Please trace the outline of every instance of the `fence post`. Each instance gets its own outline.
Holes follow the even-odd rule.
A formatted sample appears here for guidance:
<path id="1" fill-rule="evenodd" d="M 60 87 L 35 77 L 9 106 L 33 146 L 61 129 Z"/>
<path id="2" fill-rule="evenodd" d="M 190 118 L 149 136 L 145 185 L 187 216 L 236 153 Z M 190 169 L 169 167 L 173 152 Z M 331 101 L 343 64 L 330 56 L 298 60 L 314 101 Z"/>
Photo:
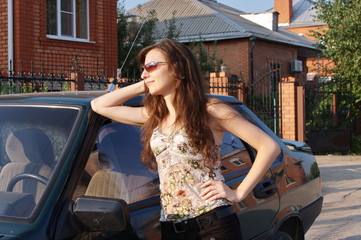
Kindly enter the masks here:
<path id="1" fill-rule="evenodd" d="M 297 133 L 297 141 L 305 142 L 305 99 L 304 86 L 296 86 L 296 97 L 297 117 L 297 127 L 296 125 Z"/>
<path id="2" fill-rule="evenodd" d="M 228 72 L 211 72 L 209 76 L 209 88 L 208 92 L 211 94 L 226 95 L 235 97 L 240 100 L 240 101 L 245 103 L 246 99 L 246 87 L 244 83 L 238 80 L 238 77 Z M 234 81 L 234 78 L 236 78 L 236 81 Z"/>
<path id="3" fill-rule="evenodd" d="M 73 91 L 80 91 L 84 90 L 84 73 L 82 72 L 71 72 L 70 77 L 71 80 L 70 85 L 70 90 Z"/>
<path id="4" fill-rule="evenodd" d="M 74 63 L 71 67 L 71 71 L 70 78 L 72 80 L 70 84 L 70 87 L 71 91 L 80 91 L 84 90 L 84 84 L 85 86 L 84 77 L 83 68 L 80 64 L 80 60 L 77 55 L 72 59 Z"/>
<path id="5" fill-rule="evenodd" d="M 287 78 L 283 78 L 281 84 L 280 82 L 282 91 L 280 102 L 281 116 L 281 136 L 286 139 L 300 141 L 305 142 L 305 130 L 304 99 L 304 90 L 303 86 L 297 86 L 295 79 L 296 78 L 291 77 Z"/>

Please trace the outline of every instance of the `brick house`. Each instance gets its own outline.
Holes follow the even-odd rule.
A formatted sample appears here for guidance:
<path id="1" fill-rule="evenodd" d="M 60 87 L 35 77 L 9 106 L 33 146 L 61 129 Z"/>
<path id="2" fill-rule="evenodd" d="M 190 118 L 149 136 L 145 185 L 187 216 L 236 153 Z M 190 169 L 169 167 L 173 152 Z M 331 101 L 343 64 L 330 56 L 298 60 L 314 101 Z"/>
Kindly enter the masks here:
<path id="1" fill-rule="evenodd" d="M 168 20 L 174 18 L 176 26 L 180 33 L 178 41 L 188 43 L 200 41 L 205 42 L 208 52 L 215 51 L 217 56 L 223 60 L 224 73 L 210 75 L 210 84 L 215 90 L 210 93 L 234 95 L 247 104 L 259 116 L 269 117 L 270 125 L 274 125 L 274 131 L 282 137 L 293 140 L 304 141 L 304 120 L 302 115 L 304 111 L 303 106 L 297 104 L 297 92 L 300 96 L 300 90 L 296 85 L 307 80 L 307 72 L 306 63 L 308 59 L 317 57 L 318 51 L 312 40 L 278 26 L 279 13 L 272 10 L 261 13 L 246 13 L 217 2 L 213 0 L 179 0 L 175 1 L 159 0 L 151 0 L 136 8 L 129 10 L 129 13 L 146 17 L 149 11 L 155 10 L 158 21 L 156 32 L 163 32 L 167 26 Z M 237 76 L 240 87 L 239 92 L 233 93 L 221 87 L 229 83 L 230 76 Z M 267 99 L 267 105 L 257 106 L 256 99 Z M 248 101 L 247 96 L 251 96 L 253 101 Z M 220 88 L 224 92 L 219 92 Z"/>
<path id="2" fill-rule="evenodd" d="M 310 89 L 306 92 L 318 95 L 320 99 L 326 98 L 332 96 L 332 104 L 328 105 L 322 105 L 324 113 L 323 117 L 332 119 L 333 129 L 323 131 L 317 127 L 313 129 L 309 127 L 307 137 L 308 142 L 314 150 L 322 152 L 342 151 L 345 152 L 350 151 L 353 140 L 351 140 L 351 134 L 361 136 L 361 119 L 356 116 L 352 116 L 351 110 L 348 117 L 342 117 L 342 111 L 348 111 L 339 98 L 338 93 L 331 90 L 327 91 L 321 89 L 318 93 L 317 85 L 322 86 L 323 83 L 330 82 L 333 73 L 328 71 L 334 67 L 332 60 L 322 57 L 309 57 L 306 62 L 308 84 Z M 312 31 L 316 31 L 327 30 L 327 25 L 323 22 L 316 21 L 314 17 L 317 13 L 313 6 L 313 1 L 305 0 L 275 0 L 274 10 L 279 13 L 279 26 L 289 31 L 296 33 L 313 41 Z M 308 113 L 306 119 L 318 118 L 311 113 Z M 342 121 L 346 126 L 337 128 Z M 349 86 L 346 92 L 351 92 L 351 87 Z M 346 90 L 338 88 L 339 93 Z M 352 96 L 347 101 L 352 102 Z M 312 88 L 315 83 L 316 88 Z"/>
<path id="3" fill-rule="evenodd" d="M 303 78 L 305 74 L 295 74 L 295 71 L 291 71 L 291 63 L 295 60 L 305 62 L 307 57 L 317 56 L 317 49 L 313 46 L 314 42 L 304 37 L 284 29 L 278 27 L 278 13 L 273 11 L 262 13 L 253 13 L 249 14 L 217 2 L 213 0 L 181 0 L 177 1 L 153 0 L 145 3 L 138 8 L 134 8 L 128 11 L 137 15 L 146 16 L 148 12 L 154 9 L 159 20 L 157 27 L 157 32 L 161 32 L 166 26 L 167 20 L 171 19 L 174 13 L 177 28 L 180 32 L 180 36 L 176 40 L 183 42 L 202 41 L 206 42 L 210 51 L 216 50 L 219 57 L 223 59 L 223 63 L 228 72 L 235 74 L 241 74 L 245 82 L 249 82 L 263 72 L 264 68 L 268 68 L 269 62 L 280 64 L 282 78 L 292 77 Z M 305 68 L 300 72 L 305 73 Z"/>
<path id="4" fill-rule="evenodd" d="M 311 40 L 315 40 L 312 35 L 312 31 L 318 31 L 327 29 L 326 24 L 322 22 L 315 21 L 314 16 L 317 14 L 315 9 L 313 9 L 313 5 L 311 1 L 303 0 L 275 0 L 274 5 L 274 10 L 279 13 L 279 25 L 280 27 L 305 37 Z M 333 62 L 325 58 L 319 57 L 311 57 L 306 60 L 306 65 L 308 69 L 308 80 L 313 80 L 318 77 L 322 77 L 327 75 L 326 69 L 329 67 L 333 67 Z"/>
<path id="5" fill-rule="evenodd" d="M 39 1 L 25 0 L 0 0 L 0 46 L 0 72 L 2 76 L 10 71 L 17 75 L 23 73 L 68 73 L 75 67 L 86 75 L 112 76 L 117 67 L 117 0 L 111 0 L 98 1 L 94 0 L 70 0 L 66 1 L 54 0 Z"/>

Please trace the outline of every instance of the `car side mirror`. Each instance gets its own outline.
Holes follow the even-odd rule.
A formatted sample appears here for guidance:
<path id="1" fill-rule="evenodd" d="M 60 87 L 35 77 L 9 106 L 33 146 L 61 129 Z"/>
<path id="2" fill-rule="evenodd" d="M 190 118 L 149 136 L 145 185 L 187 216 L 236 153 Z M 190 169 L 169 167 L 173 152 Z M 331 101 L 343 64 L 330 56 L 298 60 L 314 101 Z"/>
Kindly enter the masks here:
<path id="1" fill-rule="evenodd" d="M 282 139 L 283 143 L 290 148 L 298 151 L 308 152 L 311 153 L 312 151 L 311 147 L 307 144 L 302 142 L 290 140 Z"/>
<path id="2" fill-rule="evenodd" d="M 73 211 L 78 220 L 90 231 L 121 231 L 125 230 L 129 226 L 130 220 L 128 206 L 124 200 L 118 199 L 98 197 L 88 196 L 80 196 L 76 201 L 73 207 Z"/>

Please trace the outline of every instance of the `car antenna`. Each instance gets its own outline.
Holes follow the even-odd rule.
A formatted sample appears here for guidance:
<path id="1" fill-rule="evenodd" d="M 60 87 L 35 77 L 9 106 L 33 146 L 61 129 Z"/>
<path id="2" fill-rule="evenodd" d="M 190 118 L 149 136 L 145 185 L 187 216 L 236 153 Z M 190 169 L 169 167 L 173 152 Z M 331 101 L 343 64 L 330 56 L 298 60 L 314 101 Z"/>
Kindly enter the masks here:
<path id="1" fill-rule="evenodd" d="M 139 29 L 135 38 L 132 43 L 131 47 L 128 52 L 119 71 L 121 77 L 121 73 L 124 66 L 129 56 L 136 41 L 149 15 L 145 18 L 144 18 L 142 23 Z M 116 83 L 117 85 L 117 78 L 116 76 L 109 86 L 107 90 L 107 92 L 112 92 L 115 88 Z M 134 15 L 137 16 L 139 15 Z"/>

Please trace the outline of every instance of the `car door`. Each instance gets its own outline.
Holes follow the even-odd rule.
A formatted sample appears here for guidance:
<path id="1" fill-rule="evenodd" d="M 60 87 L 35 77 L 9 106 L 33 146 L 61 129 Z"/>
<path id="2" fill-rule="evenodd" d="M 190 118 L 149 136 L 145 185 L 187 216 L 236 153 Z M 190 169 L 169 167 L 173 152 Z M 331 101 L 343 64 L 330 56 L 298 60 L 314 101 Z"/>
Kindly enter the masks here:
<path id="1" fill-rule="evenodd" d="M 108 232 L 82 232 L 75 239 L 110 239 L 124 237 L 128 239 L 160 239 L 160 225 L 159 221 L 160 213 L 159 184 L 158 175 L 143 167 L 140 161 L 141 148 L 140 139 L 140 128 L 119 123 L 110 123 L 100 129 L 94 149 L 89 158 L 82 178 L 74 195 L 73 200 L 82 195 L 101 197 L 120 198 L 127 202 L 130 212 L 131 229 L 123 232 L 114 233 Z M 234 205 L 239 217 L 245 239 L 261 234 L 271 223 L 278 206 L 278 202 L 273 200 L 277 195 L 270 180 L 272 176 L 268 171 L 258 189 L 253 192 L 243 201 Z M 232 188 L 236 188 L 246 175 L 251 167 L 254 159 L 255 152 L 252 148 L 230 133 L 225 133 L 221 148 L 222 162 L 221 169 L 226 181 Z M 271 186 L 269 192 L 261 192 L 266 188 L 262 186 Z"/>
<path id="2" fill-rule="evenodd" d="M 276 188 L 275 179 L 270 169 L 263 177 L 254 189 L 244 200 L 239 203 L 235 203 L 234 206 L 238 214 L 244 239 L 250 239 L 267 234 L 278 211 L 279 207 L 278 193 Z M 227 184 L 234 189 L 241 183 L 251 168 L 257 153 L 257 151 L 234 135 L 226 132 L 224 136 L 221 152 L 222 156 L 222 172 L 225 177 Z M 243 112 L 240 112 L 245 118 L 253 122 L 251 118 Z M 278 157 L 281 158 L 282 154 Z"/>
<path id="3" fill-rule="evenodd" d="M 74 239 L 160 239 L 160 222 L 159 224 L 160 212 L 159 185 L 158 175 L 143 166 L 140 159 L 141 150 L 140 135 L 140 127 L 128 125 L 116 122 L 104 125 L 99 131 L 93 152 L 91 153 L 87 162 L 83 176 L 78 185 L 73 197 L 74 202 L 80 195 L 121 199 L 128 203 L 131 228 L 121 232 L 100 232 L 84 231 L 78 234 Z"/>

